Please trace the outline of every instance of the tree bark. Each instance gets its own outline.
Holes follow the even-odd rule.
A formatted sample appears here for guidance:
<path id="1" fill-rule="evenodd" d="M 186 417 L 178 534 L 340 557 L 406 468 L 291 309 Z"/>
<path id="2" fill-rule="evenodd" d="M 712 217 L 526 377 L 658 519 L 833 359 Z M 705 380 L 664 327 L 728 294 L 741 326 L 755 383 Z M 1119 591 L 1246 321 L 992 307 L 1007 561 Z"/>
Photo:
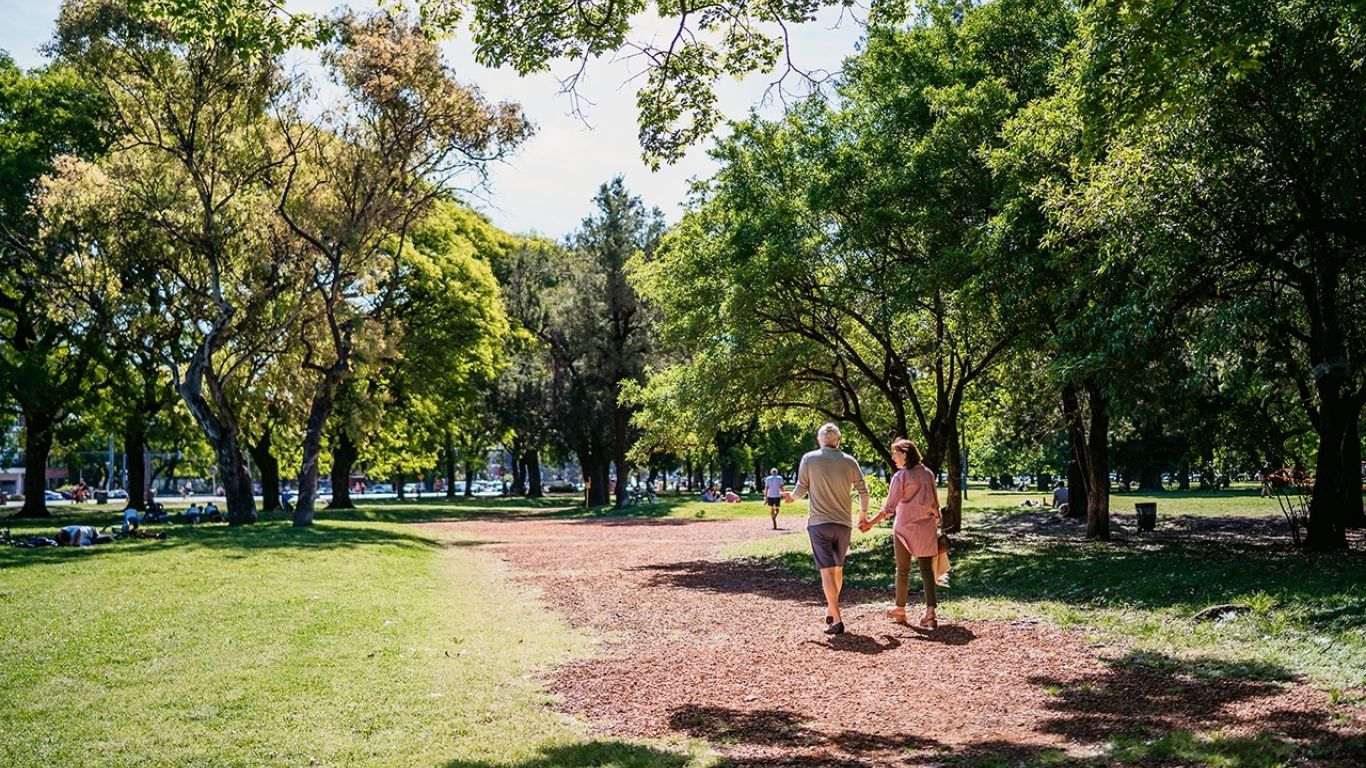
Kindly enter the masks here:
<path id="1" fill-rule="evenodd" d="M 1313 491 L 1309 504 L 1308 530 L 1305 542 L 1306 549 L 1319 551 L 1344 550 L 1348 548 L 1346 530 L 1361 514 L 1360 469 L 1360 438 L 1357 426 L 1362 410 L 1362 398 L 1358 396 L 1343 396 L 1341 392 L 1342 380 L 1336 372 L 1331 371 L 1318 379 L 1319 403 L 1318 444 Z M 1355 466 L 1347 466 L 1354 461 Z"/>
<path id="2" fill-rule="evenodd" d="M 260 439 L 254 444 L 248 443 L 247 448 L 260 474 L 262 491 L 261 511 L 278 511 L 282 509 L 280 491 L 281 486 L 279 462 L 272 452 L 272 430 L 267 428 Z"/>
<path id="3" fill-rule="evenodd" d="M 53 443 L 53 422 L 44 414 L 27 413 L 25 417 L 25 447 L 24 464 L 25 470 L 23 486 L 24 503 L 17 515 L 21 517 L 51 517 L 52 513 L 46 504 L 45 492 L 47 488 L 46 477 L 47 465 Z"/>
<path id="4" fill-rule="evenodd" d="M 1088 492 L 1086 538 L 1096 540 L 1109 540 L 1110 538 L 1108 435 L 1109 416 L 1107 399 L 1094 380 L 1089 379 L 1084 382 L 1084 388 L 1087 395 L 1090 423 L 1088 431 L 1087 448 Z"/>
<path id="5" fill-rule="evenodd" d="M 1109 514 L 1108 413 L 1106 400 L 1098 385 L 1090 378 L 1080 382 L 1070 381 L 1062 388 L 1063 410 L 1069 438 L 1085 489 L 1086 522 L 1086 537 L 1090 539 L 1109 540 Z M 1079 501 L 1069 496 L 1069 505 L 1074 508 Z M 1084 408 L 1082 398 L 1084 394 L 1086 402 Z"/>
<path id="6" fill-rule="evenodd" d="M 516 496 L 523 496 L 526 494 L 525 469 L 522 460 L 522 452 L 515 448 L 511 452 L 511 469 L 512 481 L 508 490 L 509 495 Z"/>
<path id="7" fill-rule="evenodd" d="M 456 470 L 457 465 L 453 441 L 448 428 L 444 434 L 444 443 L 442 454 L 446 484 L 445 493 L 445 498 L 452 501 L 455 497 Z"/>
<path id="8" fill-rule="evenodd" d="M 323 433 L 329 418 L 341 378 L 345 374 L 347 356 L 343 353 L 339 362 L 328 369 L 315 392 L 311 403 L 303 440 L 302 457 L 298 481 L 299 488 L 293 515 L 293 526 L 304 527 L 311 525 L 314 519 L 318 491 L 319 469 Z"/>
<path id="9" fill-rule="evenodd" d="M 590 507 L 602 506 L 610 503 L 611 499 L 608 489 L 610 483 L 608 462 L 596 455 L 579 452 L 579 457 L 581 469 L 587 489 L 586 504 Z"/>
<path id="10" fill-rule="evenodd" d="M 464 473 L 464 481 L 465 485 L 463 495 L 466 498 L 472 498 L 473 494 L 473 490 L 472 486 L 473 480 L 473 467 L 471 458 L 466 456 L 463 463 Z"/>
<path id="11" fill-rule="evenodd" d="M 223 344 L 222 329 L 231 319 L 231 312 L 225 312 L 219 317 L 200 350 L 192 359 L 178 388 L 182 398 L 213 450 L 218 468 L 218 477 L 225 492 L 225 506 L 229 525 L 253 524 L 257 519 L 252 483 L 240 442 L 240 429 L 233 409 L 211 367 L 212 354 Z M 206 383 L 214 406 L 203 396 Z"/>
<path id="12" fill-rule="evenodd" d="M 539 453 L 535 448 L 526 452 L 523 458 L 523 464 L 527 473 L 528 479 L 527 498 L 542 498 L 544 494 L 541 479 L 541 471 L 539 461 Z"/>
<path id="13" fill-rule="evenodd" d="M 1082 519 L 1086 517 L 1087 502 L 1086 479 L 1081 469 L 1082 464 L 1078 456 L 1078 451 L 1084 451 L 1084 445 L 1078 446 L 1071 441 L 1071 430 L 1069 430 L 1069 443 L 1072 457 L 1068 464 L 1067 480 L 1068 494 L 1068 507 L 1066 517 L 1070 519 Z"/>
<path id="14" fill-rule="evenodd" d="M 961 530 L 962 489 L 962 472 L 960 436 L 955 427 L 951 432 L 948 442 L 948 449 L 946 454 L 947 474 L 946 510 L 942 522 L 945 532 L 955 533 Z"/>
<path id="15" fill-rule="evenodd" d="M 128 495 L 127 506 L 140 512 L 146 511 L 150 505 L 150 479 L 148 469 L 146 426 L 142 418 L 132 417 L 125 424 L 123 444 L 127 469 L 127 478 L 126 489 Z"/>
<path id="16" fill-rule="evenodd" d="M 619 509 L 625 507 L 629 499 L 628 476 L 631 468 L 626 459 L 627 445 L 627 430 L 629 414 L 629 409 L 618 403 L 613 411 L 613 436 L 612 457 L 616 475 L 615 504 Z M 619 394 L 616 399 L 619 403 Z"/>
<path id="17" fill-rule="evenodd" d="M 358 449 L 346 429 L 340 429 L 333 442 L 332 456 L 333 460 L 330 472 L 332 483 L 332 494 L 327 509 L 354 509 L 354 504 L 351 495 L 350 479 L 358 454 Z"/>

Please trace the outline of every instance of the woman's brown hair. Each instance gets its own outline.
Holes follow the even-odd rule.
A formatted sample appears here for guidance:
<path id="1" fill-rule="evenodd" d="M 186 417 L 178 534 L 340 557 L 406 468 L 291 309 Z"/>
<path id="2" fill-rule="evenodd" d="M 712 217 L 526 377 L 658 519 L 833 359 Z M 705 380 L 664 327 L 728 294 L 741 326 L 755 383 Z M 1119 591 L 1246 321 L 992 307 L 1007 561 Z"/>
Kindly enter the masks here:
<path id="1" fill-rule="evenodd" d="M 922 457 L 920 452 L 913 442 L 905 438 L 897 438 L 892 443 L 891 448 L 893 452 L 901 452 L 906 455 L 908 467 L 916 466 L 922 462 Z"/>

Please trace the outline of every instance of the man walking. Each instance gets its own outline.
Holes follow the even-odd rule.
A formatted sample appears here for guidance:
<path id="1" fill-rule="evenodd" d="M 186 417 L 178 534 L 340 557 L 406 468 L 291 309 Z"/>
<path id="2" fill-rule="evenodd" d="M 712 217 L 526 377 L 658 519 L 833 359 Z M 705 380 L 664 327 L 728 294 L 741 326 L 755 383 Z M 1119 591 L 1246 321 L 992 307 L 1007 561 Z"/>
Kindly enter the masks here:
<path id="1" fill-rule="evenodd" d="M 822 588 L 827 602 L 826 633 L 832 635 L 843 634 L 844 630 L 839 602 L 843 581 L 843 566 L 852 531 L 850 493 L 851 489 L 858 491 L 860 502 L 859 526 L 866 522 L 870 498 L 860 467 L 853 457 L 839 450 L 840 432 L 836 424 L 828 423 L 818 428 L 817 439 L 820 448 L 804 455 L 799 466 L 797 482 L 793 491 L 784 495 L 787 502 L 809 496 L 808 532 L 814 557 L 821 576 Z"/>
<path id="2" fill-rule="evenodd" d="M 773 530 L 777 530 L 776 522 L 779 512 L 779 508 L 784 495 L 784 480 L 779 474 L 777 468 L 771 468 L 770 474 L 765 480 L 765 499 L 770 511 Z"/>

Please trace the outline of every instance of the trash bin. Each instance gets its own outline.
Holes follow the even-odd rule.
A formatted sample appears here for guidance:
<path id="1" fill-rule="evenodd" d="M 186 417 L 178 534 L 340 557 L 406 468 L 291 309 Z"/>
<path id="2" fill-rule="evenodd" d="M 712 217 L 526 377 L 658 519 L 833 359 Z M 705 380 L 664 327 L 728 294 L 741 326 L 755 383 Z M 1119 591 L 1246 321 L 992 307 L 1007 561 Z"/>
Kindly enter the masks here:
<path id="1" fill-rule="evenodd" d="M 95 490 L 94 495 L 96 504 L 106 504 L 108 501 L 109 495 L 107 491 L 101 490 Z"/>
<path id="2" fill-rule="evenodd" d="M 1137 516 L 1137 529 L 1143 531 L 1150 531 L 1155 530 L 1157 505 L 1156 502 L 1148 502 L 1144 503 L 1136 503 L 1135 505 Z"/>

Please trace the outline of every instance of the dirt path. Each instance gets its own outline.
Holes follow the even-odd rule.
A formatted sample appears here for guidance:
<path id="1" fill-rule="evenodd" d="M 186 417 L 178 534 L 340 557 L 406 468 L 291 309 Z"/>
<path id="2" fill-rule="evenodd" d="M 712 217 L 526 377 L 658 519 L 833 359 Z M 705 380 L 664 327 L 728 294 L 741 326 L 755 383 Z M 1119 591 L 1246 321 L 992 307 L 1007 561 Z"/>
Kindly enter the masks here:
<path id="1" fill-rule="evenodd" d="M 823 605 L 817 585 L 800 582 L 785 572 L 717 558 L 717 550 L 728 543 L 770 535 L 766 521 L 525 520 L 430 524 L 480 538 L 543 592 L 547 604 L 575 627 L 591 627 L 607 639 L 601 656 L 559 667 L 550 674 L 550 688 L 564 697 L 561 709 L 585 718 L 604 733 L 629 737 L 683 735 L 708 739 L 737 766 L 865 766 L 937 764 L 946 758 L 1005 757 L 1013 764 L 1060 750 L 1075 758 L 1099 756 L 1113 735 L 1157 737 L 1177 730 L 1245 735 L 1269 731 L 1305 744 L 1340 746 L 1361 733 L 1362 723 L 1336 721 L 1322 693 L 1303 686 L 1234 679 L 1196 679 L 1178 670 L 1159 671 L 1104 663 L 1120 651 L 1088 645 L 1082 635 L 1036 624 L 953 621 L 952 590 L 942 597 L 940 629 L 924 631 L 891 623 L 881 616 L 889 594 L 854 590 L 846 595 L 860 604 L 845 611 L 846 635 L 832 639 L 823 634 Z M 1360 765 L 1362 755 L 1326 760 L 1299 754 L 1295 765 Z M 800 519 L 783 519 L 785 529 L 800 530 Z"/>

